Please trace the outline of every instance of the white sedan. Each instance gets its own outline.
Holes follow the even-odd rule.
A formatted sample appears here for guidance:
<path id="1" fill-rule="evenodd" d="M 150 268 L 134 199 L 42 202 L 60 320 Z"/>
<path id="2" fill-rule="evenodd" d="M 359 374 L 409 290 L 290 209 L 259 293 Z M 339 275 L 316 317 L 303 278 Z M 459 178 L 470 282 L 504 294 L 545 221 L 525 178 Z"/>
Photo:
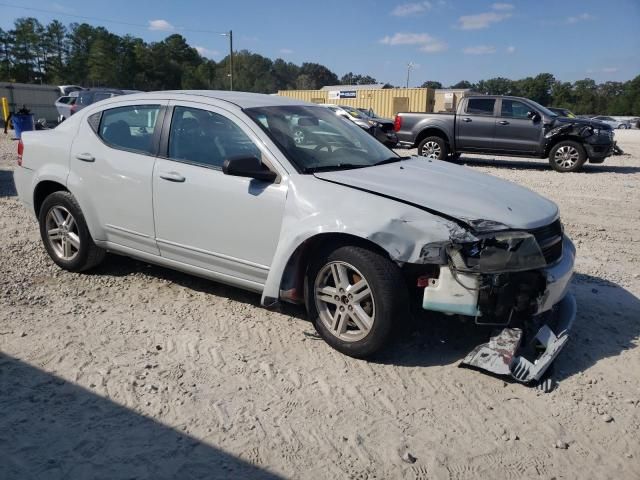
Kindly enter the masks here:
<path id="1" fill-rule="evenodd" d="M 449 163 L 423 158 L 400 157 L 353 124 L 345 122 L 324 107 L 275 96 L 232 92 L 176 91 L 121 96 L 89 105 L 53 130 L 23 133 L 15 179 L 20 198 L 38 217 L 43 244 L 52 260 L 62 268 L 77 272 L 95 268 L 109 251 L 258 292 L 265 307 L 284 301 L 304 304 L 319 334 L 335 349 L 354 357 L 366 357 L 378 351 L 407 316 L 419 310 L 466 316 L 472 323 L 502 327 L 497 337 L 473 351 L 464 362 L 527 382 L 539 379 L 565 343 L 575 314 L 575 303 L 568 289 L 573 270 L 575 248 L 562 229 L 556 204 L 520 186 Z M 296 142 L 293 131 L 304 125 L 306 142 Z"/>

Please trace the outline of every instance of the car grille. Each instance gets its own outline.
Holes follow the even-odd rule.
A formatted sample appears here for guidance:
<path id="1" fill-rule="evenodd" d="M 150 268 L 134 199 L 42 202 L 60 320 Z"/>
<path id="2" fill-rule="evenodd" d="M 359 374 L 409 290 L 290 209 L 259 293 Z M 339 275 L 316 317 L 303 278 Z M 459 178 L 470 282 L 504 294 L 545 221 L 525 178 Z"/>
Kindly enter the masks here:
<path id="1" fill-rule="evenodd" d="M 562 257 L 563 234 L 562 225 L 560 219 L 558 219 L 547 226 L 532 230 L 529 231 L 536 239 L 546 260 L 547 264 L 553 264 Z"/>

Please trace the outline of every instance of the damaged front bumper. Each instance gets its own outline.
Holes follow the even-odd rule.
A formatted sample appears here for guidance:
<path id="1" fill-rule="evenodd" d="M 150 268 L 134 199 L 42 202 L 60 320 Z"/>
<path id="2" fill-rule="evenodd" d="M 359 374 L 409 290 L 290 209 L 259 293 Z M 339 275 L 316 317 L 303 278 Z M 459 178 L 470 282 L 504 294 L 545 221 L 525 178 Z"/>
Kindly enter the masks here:
<path id="1" fill-rule="evenodd" d="M 431 280 L 423 293 L 422 305 L 424 309 L 472 317 L 478 325 L 494 325 L 500 327 L 487 343 L 478 346 L 463 360 L 462 364 L 491 372 L 500 375 L 508 375 L 520 382 L 526 383 L 539 381 L 568 340 L 568 333 L 576 316 L 576 302 L 568 290 L 573 274 L 575 258 L 575 247 L 568 237 L 562 236 L 562 256 L 553 264 L 530 273 L 519 273 L 506 281 L 521 282 L 522 286 L 511 291 L 505 287 L 494 295 L 501 301 L 492 303 L 483 294 L 487 281 L 495 276 L 456 271 L 450 266 L 441 268 L 438 279 Z M 527 282 L 539 283 L 538 290 Z M 503 307 L 513 297 L 508 310 Z M 500 307 L 504 311 L 501 315 L 495 313 Z M 523 302 L 517 299 L 531 295 Z M 490 305 L 496 308 L 488 311 Z"/>
<path id="2" fill-rule="evenodd" d="M 486 343 L 478 346 L 463 359 L 462 365 L 478 368 L 500 375 L 509 375 L 519 382 L 526 383 L 539 381 L 568 341 L 569 337 L 568 333 L 575 319 L 577 309 L 575 300 L 572 294 L 567 294 L 554 308 L 551 312 L 543 314 L 547 318 L 533 338 L 525 345 L 521 345 L 523 334 L 522 329 L 516 328 L 504 328 L 496 334 Z"/>

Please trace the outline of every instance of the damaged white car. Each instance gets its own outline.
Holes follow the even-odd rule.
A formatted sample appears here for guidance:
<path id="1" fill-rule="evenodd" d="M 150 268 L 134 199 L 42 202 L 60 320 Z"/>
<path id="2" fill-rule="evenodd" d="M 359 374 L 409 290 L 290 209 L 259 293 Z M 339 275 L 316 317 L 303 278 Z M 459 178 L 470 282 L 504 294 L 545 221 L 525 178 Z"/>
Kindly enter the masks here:
<path id="1" fill-rule="evenodd" d="M 498 334 L 467 356 L 465 363 L 526 382 L 539 380 L 568 339 L 567 333 L 575 316 L 575 302 L 568 290 L 573 271 L 575 248 L 563 232 L 557 205 L 522 187 L 453 164 L 416 157 L 400 157 L 355 125 L 345 122 L 322 107 L 275 96 L 228 92 L 180 91 L 129 95 L 92 104 L 53 130 L 23 133 L 15 179 L 20 198 L 38 217 L 43 244 L 55 263 L 70 271 L 83 271 L 98 265 L 106 250 L 259 292 L 265 307 L 284 301 L 305 304 L 319 334 L 335 349 L 355 357 L 367 357 L 380 349 L 416 303 L 424 310 L 469 317 L 477 324 L 499 326 Z M 296 142 L 295 133 L 304 130 L 305 142 Z"/>

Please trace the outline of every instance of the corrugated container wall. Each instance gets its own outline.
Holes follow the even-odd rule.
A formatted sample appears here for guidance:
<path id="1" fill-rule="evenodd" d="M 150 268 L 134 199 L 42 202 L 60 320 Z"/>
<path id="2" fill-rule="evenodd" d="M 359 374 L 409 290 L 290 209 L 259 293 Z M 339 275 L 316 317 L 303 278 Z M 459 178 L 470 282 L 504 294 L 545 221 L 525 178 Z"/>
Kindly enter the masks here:
<path id="1" fill-rule="evenodd" d="M 329 103 L 369 109 L 373 109 L 379 116 L 392 118 L 398 112 L 432 112 L 436 96 L 433 89 L 423 88 L 414 88 L 406 89 L 396 88 L 394 89 L 384 89 L 354 90 L 356 98 L 335 98 L 334 92 L 318 90 L 299 90 L 279 91 L 278 95 L 316 103 Z M 349 87 L 345 86 L 343 91 L 349 91 Z"/>
<path id="2" fill-rule="evenodd" d="M 25 84 L 20 83 L 0 82 L 0 97 L 7 97 L 10 111 L 14 112 L 22 108 L 23 105 L 33 113 L 36 119 L 40 118 L 44 118 L 49 122 L 56 122 L 57 118 L 57 111 L 54 104 L 57 98 L 61 96 L 59 89 L 55 86 L 51 85 Z"/>

